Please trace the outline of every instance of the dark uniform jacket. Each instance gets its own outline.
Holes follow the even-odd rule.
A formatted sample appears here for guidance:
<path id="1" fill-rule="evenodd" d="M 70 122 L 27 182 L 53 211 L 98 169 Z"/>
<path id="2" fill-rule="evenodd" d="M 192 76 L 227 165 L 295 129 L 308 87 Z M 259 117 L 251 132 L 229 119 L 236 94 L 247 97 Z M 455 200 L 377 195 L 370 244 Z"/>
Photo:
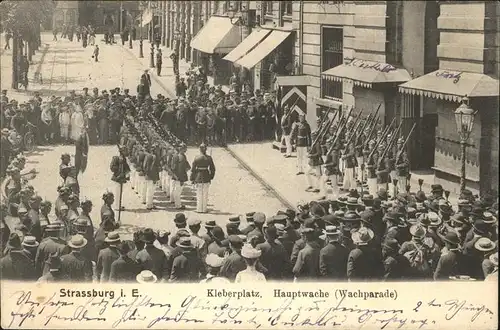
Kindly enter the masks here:
<path id="1" fill-rule="evenodd" d="M 329 279 L 342 280 L 346 279 L 347 275 L 347 262 L 349 254 L 349 250 L 338 242 L 330 242 L 320 250 L 319 259 L 319 271 L 321 276 Z"/>
<path id="2" fill-rule="evenodd" d="M 157 248 L 152 245 L 146 245 L 145 248 L 137 253 L 136 260 L 139 265 L 141 270 L 149 270 L 155 274 L 160 281 L 160 279 L 167 280 L 170 275 L 168 269 L 168 260 L 163 250 Z"/>
<path id="3" fill-rule="evenodd" d="M 151 153 L 146 153 L 144 160 L 143 167 L 144 173 L 146 177 L 147 180 L 151 180 L 155 182 L 159 180 L 159 173 L 160 169 L 159 160 L 157 156 Z"/>
<path id="4" fill-rule="evenodd" d="M 333 175 L 337 175 L 340 174 L 339 165 L 338 159 L 339 159 L 338 151 L 334 150 L 333 152 L 326 156 L 325 167 L 325 175 L 329 176 Z"/>
<path id="5" fill-rule="evenodd" d="M 102 282 L 108 282 L 110 278 L 111 264 L 120 257 L 120 255 L 116 247 L 110 246 L 100 251 L 98 256 L 96 268 L 97 278 Z"/>
<path id="6" fill-rule="evenodd" d="M 140 265 L 136 261 L 132 259 L 128 256 L 121 256 L 111 264 L 110 275 L 110 282 L 136 282 L 136 276 L 140 273 L 141 269 Z"/>
<path id="7" fill-rule="evenodd" d="M 313 280 L 319 278 L 319 257 L 321 248 L 318 242 L 314 241 L 305 244 L 304 248 L 300 250 L 297 256 L 297 259 L 293 268 L 293 272 L 296 278 L 300 280 Z"/>
<path id="8" fill-rule="evenodd" d="M 170 282 L 198 282 L 203 275 L 204 271 L 204 266 L 198 255 L 196 250 L 192 249 L 192 250 L 183 251 L 182 254 L 177 256 L 173 261 L 173 263 L 170 278 Z"/>
<path id="9" fill-rule="evenodd" d="M 209 183 L 214 178 L 215 174 L 215 166 L 213 160 L 211 156 L 202 154 L 202 155 L 197 155 L 192 164 L 190 180 L 196 183 Z"/>
<path id="10" fill-rule="evenodd" d="M 119 183 L 126 183 L 128 180 L 128 173 L 130 172 L 130 168 L 127 162 L 125 157 L 119 156 L 114 156 L 111 161 L 110 168 L 113 174 L 112 179 L 112 181 Z M 119 198 L 119 196 L 115 196 L 115 198 Z"/>
<path id="11" fill-rule="evenodd" d="M 70 253 L 62 256 L 61 259 L 61 271 L 65 280 L 75 282 L 91 282 L 93 274 L 91 261 L 83 256 L 79 253 L 75 252 Z"/>
<path id="12" fill-rule="evenodd" d="M 463 263 L 463 255 L 460 251 L 456 250 L 452 250 L 446 252 L 441 255 L 438 261 L 434 274 L 434 280 L 448 280 L 450 276 L 462 275 L 466 274 L 463 271 L 464 268 Z"/>
<path id="13" fill-rule="evenodd" d="M 173 156 L 173 157 L 171 165 L 172 177 L 174 180 L 179 181 L 182 183 L 188 181 L 188 177 L 187 172 L 190 168 L 190 167 L 189 163 L 188 163 L 185 155 L 179 154 L 177 154 Z"/>
<path id="14" fill-rule="evenodd" d="M 48 237 L 43 240 L 38 247 L 37 253 L 35 259 L 35 266 L 37 273 L 42 275 L 46 274 L 49 270 L 46 262 L 49 258 L 51 254 L 57 253 L 61 256 L 70 252 L 70 248 L 66 244 L 64 240 L 58 237 Z"/>
<path id="15" fill-rule="evenodd" d="M 367 246 L 359 246 L 351 251 L 348 258 L 347 272 L 347 276 L 349 280 L 359 280 L 376 279 L 382 277 L 383 270 L 383 266 L 382 261 L 378 256 L 378 254 L 374 252 Z"/>
<path id="16" fill-rule="evenodd" d="M 303 123 L 299 122 L 292 128 L 292 135 L 297 138 L 295 138 L 297 147 L 306 147 L 310 146 L 312 142 L 311 135 L 311 129 L 308 123 L 306 122 Z"/>
<path id="17" fill-rule="evenodd" d="M 319 166 L 323 164 L 322 153 L 321 145 L 319 143 L 315 143 L 317 144 L 310 150 L 308 157 L 309 157 L 309 165 L 312 166 Z"/>
<path id="18" fill-rule="evenodd" d="M 355 156 L 354 150 L 351 150 L 351 148 L 348 148 L 342 158 L 344 159 L 344 163 L 346 168 L 352 168 L 356 167 L 357 163 Z"/>
<path id="19" fill-rule="evenodd" d="M 273 242 L 267 241 L 263 243 L 257 245 L 256 248 L 262 251 L 261 257 L 259 259 L 262 264 L 268 271 L 265 275 L 268 280 L 279 280 L 289 278 L 291 273 L 290 261 L 289 255 L 281 243 L 277 240 Z"/>
<path id="20" fill-rule="evenodd" d="M 29 257 L 24 251 L 20 250 L 11 250 L 7 255 L 0 259 L 0 269 L 1 275 L 3 280 L 29 281 L 36 280 L 38 276 L 32 261 Z"/>

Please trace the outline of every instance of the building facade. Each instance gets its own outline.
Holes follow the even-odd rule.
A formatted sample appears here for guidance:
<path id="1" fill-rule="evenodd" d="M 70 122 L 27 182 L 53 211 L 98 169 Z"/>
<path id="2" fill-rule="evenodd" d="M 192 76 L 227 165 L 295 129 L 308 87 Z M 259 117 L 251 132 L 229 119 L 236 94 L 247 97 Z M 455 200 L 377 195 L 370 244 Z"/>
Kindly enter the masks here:
<path id="1" fill-rule="evenodd" d="M 63 25 L 69 26 L 78 24 L 79 16 L 79 3 L 76 1 L 55 1 L 56 6 L 54 10 L 52 26 L 61 29 Z"/>
<path id="2" fill-rule="evenodd" d="M 478 191 L 498 190 L 498 120 L 499 4 L 493 1 L 163 1 L 160 13 L 162 43 L 178 52 L 181 59 L 203 66 L 212 77 L 211 83 L 228 85 L 231 74 L 235 72 L 255 90 L 280 90 L 282 84 L 302 86 L 306 100 L 302 110 L 314 129 L 318 112 L 326 108 L 348 110 L 352 107 L 354 115 L 362 110 L 365 116 L 378 108 L 382 124 L 402 121 L 402 134 L 406 135 L 415 126 L 408 148 L 412 170 L 434 171 L 437 180 L 458 181 L 460 165 L 460 143 L 453 113 L 465 95 L 469 98 L 471 107 L 477 111 L 474 127 L 467 150 L 467 186 Z M 202 44 L 196 38 L 204 38 Z"/>

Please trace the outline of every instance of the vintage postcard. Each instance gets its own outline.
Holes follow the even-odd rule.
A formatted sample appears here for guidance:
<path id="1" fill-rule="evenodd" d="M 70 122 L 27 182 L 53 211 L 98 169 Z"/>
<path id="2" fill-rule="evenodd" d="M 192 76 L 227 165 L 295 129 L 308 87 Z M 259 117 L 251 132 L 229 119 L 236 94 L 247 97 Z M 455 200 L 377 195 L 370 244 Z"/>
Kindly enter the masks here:
<path id="1" fill-rule="evenodd" d="M 0 1 L 1 62 L 0 249 L 1 328 L 12 329 L 322 329 L 498 329 L 498 262 L 499 32 L 498 1 L 117 1 Z"/>

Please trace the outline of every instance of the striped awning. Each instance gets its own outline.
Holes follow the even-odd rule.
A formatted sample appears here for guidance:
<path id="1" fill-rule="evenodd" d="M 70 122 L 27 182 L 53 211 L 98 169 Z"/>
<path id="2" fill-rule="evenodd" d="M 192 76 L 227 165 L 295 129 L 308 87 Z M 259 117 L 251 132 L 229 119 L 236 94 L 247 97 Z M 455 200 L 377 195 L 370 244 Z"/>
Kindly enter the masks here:
<path id="1" fill-rule="evenodd" d="M 252 69 L 255 65 L 261 61 L 267 56 L 285 40 L 289 36 L 291 32 L 285 31 L 273 30 L 266 38 L 251 51 L 243 57 L 237 61 L 235 63 L 248 69 Z"/>
<path id="2" fill-rule="evenodd" d="M 395 67 L 390 64 L 357 59 L 353 59 L 348 63 L 342 64 L 333 68 L 326 70 L 321 75 L 327 79 L 341 81 L 344 79 L 351 79 L 355 85 L 367 88 L 372 88 L 372 85 L 376 83 L 398 83 L 405 82 L 411 79 L 411 76 L 407 70 Z"/>
<path id="3" fill-rule="evenodd" d="M 223 59 L 231 62 L 235 62 L 244 56 L 250 51 L 259 43 L 269 34 L 270 34 L 272 30 L 260 29 L 259 30 L 255 30 L 247 37 L 227 55 Z"/>
<path id="4" fill-rule="evenodd" d="M 221 16 L 211 16 L 208 21 L 191 41 L 190 46 L 193 48 L 205 53 L 212 54 L 216 53 L 223 54 L 227 54 L 239 44 L 241 40 L 241 34 L 238 26 L 232 24 L 229 17 Z"/>
<path id="5" fill-rule="evenodd" d="M 453 101 L 458 102 L 465 96 L 469 97 L 497 97 L 499 94 L 499 80 L 484 74 L 445 70 L 438 70 L 407 82 L 399 86 L 399 91 L 403 93 Z"/>

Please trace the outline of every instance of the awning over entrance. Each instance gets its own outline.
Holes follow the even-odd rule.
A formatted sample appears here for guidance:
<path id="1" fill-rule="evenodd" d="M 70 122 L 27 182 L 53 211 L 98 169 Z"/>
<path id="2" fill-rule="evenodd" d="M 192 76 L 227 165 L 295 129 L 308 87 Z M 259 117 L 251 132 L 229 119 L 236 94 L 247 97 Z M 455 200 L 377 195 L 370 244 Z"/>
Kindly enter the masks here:
<path id="1" fill-rule="evenodd" d="M 399 91 L 408 94 L 417 95 L 459 102 L 466 94 L 469 97 L 495 97 L 499 95 L 499 80 L 484 74 L 444 70 L 438 70 L 407 82 L 399 86 Z"/>
<path id="2" fill-rule="evenodd" d="M 411 75 L 404 69 L 397 68 L 390 64 L 357 59 L 352 59 L 349 63 L 340 65 L 322 72 L 322 76 L 328 79 L 336 80 L 340 81 L 345 78 L 353 80 L 354 84 L 362 87 L 371 88 L 373 83 L 396 83 L 405 82 L 411 79 Z"/>
<path id="3" fill-rule="evenodd" d="M 278 76 L 276 77 L 276 81 L 277 85 L 282 86 L 305 86 L 309 85 L 309 76 L 303 75 L 298 75 L 294 76 Z"/>
<path id="4" fill-rule="evenodd" d="M 232 62 L 235 62 L 245 55 L 260 42 L 269 34 L 272 30 L 260 29 L 259 30 L 255 30 L 246 38 L 235 48 L 226 56 L 222 59 Z"/>
<path id="5" fill-rule="evenodd" d="M 208 21 L 191 41 L 190 46 L 193 48 L 205 53 L 211 54 L 216 53 L 225 54 L 229 52 L 240 43 L 241 39 L 240 31 L 238 26 L 233 25 L 228 17 L 218 16 L 211 16 Z"/>
<path id="6" fill-rule="evenodd" d="M 141 26 L 144 26 L 150 23 L 153 17 L 153 15 L 151 11 L 150 10 L 146 10 L 142 16 L 142 19 Z"/>
<path id="7" fill-rule="evenodd" d="M 260 44 L 247 54 L 243 57 L 234 63 L 250 69 L 252 68 L 261 61 L 268 55 L 277 47 L 289 36 L 291 32 L 283 31 L 273 30 Z"/>

